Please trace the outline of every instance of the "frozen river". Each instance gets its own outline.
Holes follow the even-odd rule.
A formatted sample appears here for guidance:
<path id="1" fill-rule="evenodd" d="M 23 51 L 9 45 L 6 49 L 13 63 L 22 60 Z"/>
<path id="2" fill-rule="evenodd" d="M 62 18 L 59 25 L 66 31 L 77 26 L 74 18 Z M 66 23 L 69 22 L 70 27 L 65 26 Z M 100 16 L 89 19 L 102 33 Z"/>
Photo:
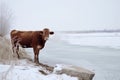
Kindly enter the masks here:
<path id="1" fill-rule="evenodd" d="M 120 80 L 120 49 L 113 48 L 104 46 L 94 46 L 83 45 L 84 42 L 83 41 L 82 45 L 76 45 L 76 41 L 75 40 L 75 45 L 71 44 L 69 44 L 69 42 L 65 40 L 61 39 L 61 37 L 55 35 L 55 36 L 49 39 L 46 44 L 45 48 L 42 50 L 41 51 L 39 57 L 41 62 L 53 65 L 58 64 L 70 64 L 80 66 L 88 69 L 96 73 L 95 74 L 94 80 Z M 62 36 L 62 38 L 66 38 L 70 40 L 71 39 L 76 39 L 75 37 L 70 38 L 70 36 L 66 35 L 68 36 Z M 120 40 L 120 38 L 117 36 L 116 40 L 114 36 L 114 38 L 116 41 Z M 117 45 L 118 48 L 119 46 L 120 45 L 113 43 L 112 43 L 110 44 Z M 31 49 L 29 49 L 27 50 L 31 52 Z M 80 43 L 78 39 L 77 40 L 79 44 Z M 95 40 L 98 45 L 100 42 L 97 43 L 97 41 Z M 86 40 L 86 36 L 84 39 Z M 95 38 L 94 36 L 93 40 Z M 90 43 L 89 41 L 88 45 Z M 105 41 L 105 36 L 104 39 Z M 113 38 L 111 39 L 113 40 Z M 111 41 L 113 42 L 115 41 Z M 104 42 L 103 44 L 105 44 Z"/>

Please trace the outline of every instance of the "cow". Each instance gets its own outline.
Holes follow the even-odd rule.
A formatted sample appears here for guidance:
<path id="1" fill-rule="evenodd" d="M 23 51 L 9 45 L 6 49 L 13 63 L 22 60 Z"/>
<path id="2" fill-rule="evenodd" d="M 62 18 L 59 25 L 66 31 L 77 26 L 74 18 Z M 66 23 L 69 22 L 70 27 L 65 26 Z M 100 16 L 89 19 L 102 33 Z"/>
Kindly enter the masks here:
<path id="1" fill-rule="evenodd" d="M 39 51 L 44 48 L 45 44 L 49 37 L 49 35 L 53 35 L 54 33 L 54 32 L 49 30 L 48 28 L 44 28 L 43 31 L 24 31 L 12 30 L 10 34 L 11 36 L 12 46 L 13 52 L 17 53 L 18 58 L 20 58 L 19 54 L 18 53 L 19 49 L 19 45 L 17 44 L 19 44 L 24 48 L 33 48 L 34 56 L 34 61 L 35 63 L 39 63 Z M 15 49 L 17 50 L 14 50 Z"/>

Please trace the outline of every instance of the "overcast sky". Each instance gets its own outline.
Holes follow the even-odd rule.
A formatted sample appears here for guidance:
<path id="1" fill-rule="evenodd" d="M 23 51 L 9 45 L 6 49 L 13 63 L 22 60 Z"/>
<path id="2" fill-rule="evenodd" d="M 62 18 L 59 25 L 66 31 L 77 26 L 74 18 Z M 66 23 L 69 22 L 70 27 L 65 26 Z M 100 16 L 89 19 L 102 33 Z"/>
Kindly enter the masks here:
<path id="1" fill-rule="evenodd" d="M 17 29 L 38 29 L 36 30 L 40 29 L 40 30 L 45 27 L 47 27 L 54 30 L 90 30 L 109 29 L 120 29 L 120 0 L 1 0 L 6 2 L 11 9 L 14 17 L 13 23 L 12 27 L 13 26 Z"/>

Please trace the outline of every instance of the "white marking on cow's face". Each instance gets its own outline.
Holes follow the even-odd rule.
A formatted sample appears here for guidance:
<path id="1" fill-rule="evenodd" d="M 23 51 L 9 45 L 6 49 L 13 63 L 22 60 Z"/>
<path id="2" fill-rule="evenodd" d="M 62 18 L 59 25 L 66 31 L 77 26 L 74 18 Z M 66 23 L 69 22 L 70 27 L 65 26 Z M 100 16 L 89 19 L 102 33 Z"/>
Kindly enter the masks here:
<path id="1" fill-rule="evenodd" d="M 49 36 L 49 29 L 45 28 L 43 31 L 43 34 L 44 40 L 48 40 Z"/>
<path id="2" fill-rule="evenodd" d="M 45 37 L 44 40 L 48 40 L 49 37 Z"/>
<path id="3" fill-rule="evenodd" d="M 39 45 L 37 45 L 37 48 L 40 49 L 42 47 Z"/>

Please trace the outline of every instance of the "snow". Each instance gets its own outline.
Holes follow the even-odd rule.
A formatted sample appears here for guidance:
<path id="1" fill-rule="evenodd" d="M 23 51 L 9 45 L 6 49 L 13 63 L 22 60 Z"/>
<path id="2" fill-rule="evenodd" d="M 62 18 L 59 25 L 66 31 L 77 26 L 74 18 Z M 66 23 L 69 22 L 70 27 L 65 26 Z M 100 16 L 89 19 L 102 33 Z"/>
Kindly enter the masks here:
<path id="1" fill-rule="evenodd" d="M 65 74 L 59 75 L 52 73 L 48 75 L 44 75 L 39 72 L 39 68 L 40 69 L 38 66 L 16 66 L 8 65 L 4 65 L 0 64 L 0 80 L 79 80 L 75 77 L 72 77 Z M 12 66 L 12 68 L 10 67 Z"/>
<path id="2" fill-rule="evenodd" d="M 87 46 L 91 46 L 106 47 L 115 48 L 120 49 L 120 40 L 119 42 L 120 38 L 120 33 L 116 33 L 118 32 L 114 33 L 91 33 L 87 34 L 89 33 L 75 34 L 63 34 L 61 37 L 61 39 L 69 43 L 69 44 L 76 45 Z"/>
<path id="3" fill-rule="evenodd" d="M 64 65 L 58 64 L 57 63 L 54 69 L 54 72 L 61 70 L 62 70 L 63 66 Z"/>

